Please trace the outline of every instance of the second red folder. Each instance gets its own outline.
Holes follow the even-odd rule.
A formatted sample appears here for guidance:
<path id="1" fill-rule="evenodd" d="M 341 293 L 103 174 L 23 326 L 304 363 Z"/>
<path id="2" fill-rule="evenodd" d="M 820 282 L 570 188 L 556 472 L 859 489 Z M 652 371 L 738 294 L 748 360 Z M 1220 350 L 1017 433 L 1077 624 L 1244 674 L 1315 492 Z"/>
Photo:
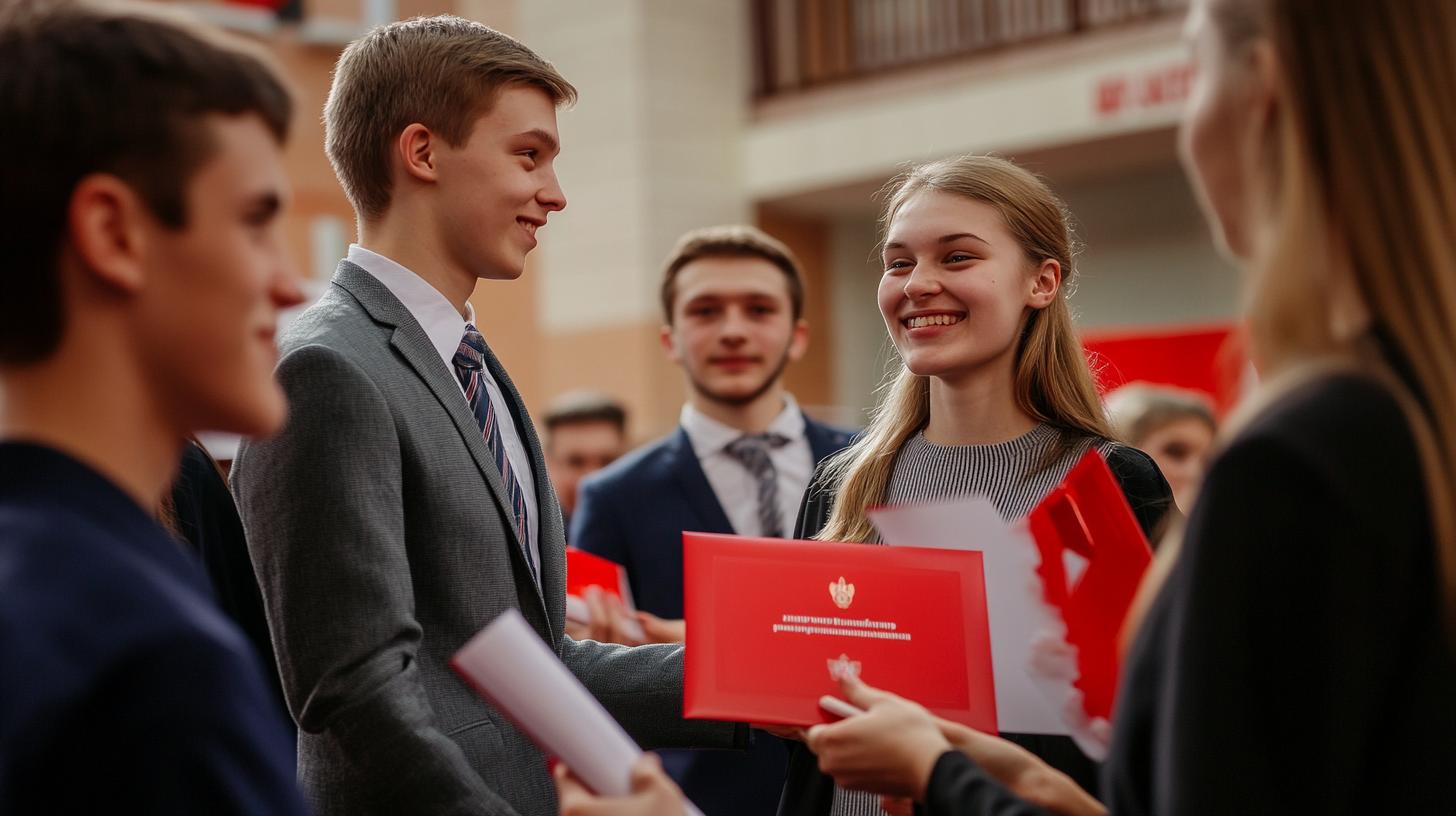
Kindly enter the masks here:
<path id="1" fill-rule="evenodd" d="M 917 700 L 938 715 L 996 734 L 996 711 L 981 553 L 684 533 L 685 610 L 687 623 L 684 716 L 805 726 L 830 720 L 816 704 L 822 694 L 838 694 L 837 675 L 852 671 L 868 684 Z"/>

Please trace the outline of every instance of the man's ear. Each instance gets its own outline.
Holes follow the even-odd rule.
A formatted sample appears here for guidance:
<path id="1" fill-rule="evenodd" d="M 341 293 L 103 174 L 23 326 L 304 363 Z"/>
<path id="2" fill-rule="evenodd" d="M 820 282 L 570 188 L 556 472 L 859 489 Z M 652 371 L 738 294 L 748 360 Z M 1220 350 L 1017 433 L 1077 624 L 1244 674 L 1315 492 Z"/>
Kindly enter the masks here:
<path id="1" fill-rule="evenodd" d="M 145 284 L 145 258 L 148 225 L 156 218 L 133 188 L 115 175 L 100 173 L 83 177 L 73 189 L 67 213 L 69 241 L 84 273 L 100 285 L 128 293 L 139 291 Z"/>
<path id="2" fill-rule="evenodd" d="M 421 181 L 432 182 L 438 180 L 438 169 L 436 152 L 441 143 L 439 136 L 421 123 L 412 123 L 403 129 L 395 141 L 395 152 L 404 173 Z"/>
<path id="3" fill-rule="evenodd" d="M 809 326 L 805 319 L 801 318 L 796 321 L 788 351 L 788 355 L 791 362 L 796 362 L 803 358 L 809 347 L 810 341 Z"/>
<path id="4" fill-rule="evenodd" d="M 663 324 L 660 329 L 660 342 L 666 356 L 675 363 L 681 363 L 682 356 L 678 349 L 672 326 L 671 324 Z"/>
<path id="5" fill-rule="evenodd" d="M 1032 308 L 1041 309 L 1050 305 L 1055 299 L 1059 293 L 1062 277 L 1062 272 L 1060 264 L 1057 260 L 1048 258 L 1041 262 L 1031 280 L 1031 286 L 1027 301 L 1027 305 Z"/>

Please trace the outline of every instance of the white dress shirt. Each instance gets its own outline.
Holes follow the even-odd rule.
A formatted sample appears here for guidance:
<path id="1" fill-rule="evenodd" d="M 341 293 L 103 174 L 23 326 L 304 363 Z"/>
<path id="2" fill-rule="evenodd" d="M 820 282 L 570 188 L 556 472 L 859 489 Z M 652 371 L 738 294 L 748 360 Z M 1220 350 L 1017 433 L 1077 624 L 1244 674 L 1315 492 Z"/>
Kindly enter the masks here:
<path id="1" fill-rule="evenodd" d="M 736 533 L 751 536 L 762 536 L 764 532 L 759 521 L 757 480 L 741 462 L 725 451 L 726 446 L 745 434 L 705 415 L 686 403 L 681 413 L 680 421 L 711 487 Z M 777 475 L 779 510 L 784 535 L 792 535 L 802 497 L 812 476 L 815 462 L 806 434 L 804 417 L 793 397 L 786 395 L 784 408 L 765 431 L 789 438 L 789 443 L 768 451 Z"/>
<path id="2" fill-rule="evenodd" d="M 475 324 L 473 308 L 467 301 L 465 317 L 461 315 L 442 293 L 410 270 L 384 256 L 352 243 L 348 251 L 347 260 L 365 270 L 382 283 L 405 307 L 420 325 L 440 356 L 445 370 L 460 389 L 463 399 L 464 391 L 456 375 L 453 359 L 462 341 L 467 323 Z M 500 421 L 498 426 L 508 459 L 520 485 L 527 507 L 526 539 L 533 561 L 537 566 L 537 580 L 539 584 L 540 554 L 538 525 L 539 511 L 531 461 L 514 421 Z M 513 414 L 499 386 L 487 368 L 482 368 L 483 380 L 496 415 L 504 420 Z"/>

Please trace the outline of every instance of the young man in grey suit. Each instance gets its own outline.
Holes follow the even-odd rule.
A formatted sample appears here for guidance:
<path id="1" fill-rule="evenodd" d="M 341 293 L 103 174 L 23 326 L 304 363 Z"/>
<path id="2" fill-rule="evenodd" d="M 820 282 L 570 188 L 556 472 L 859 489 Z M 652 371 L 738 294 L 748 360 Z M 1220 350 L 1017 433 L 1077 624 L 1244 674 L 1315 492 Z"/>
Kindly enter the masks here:
<path id="1" fill-rule="evenodd" d="M 552 167 L 559 148 L 555 111 L 576 92 L 553 68 L 521 44 L 484 26 L 452 16 L 382 25 L 348 47 L 339 61 L 325 110 L 326 150 L 358 215 L 360 235 L 321 300 L 297 320 L 281 340 L 278 375 L 292 406 L 290 422 L 277 438 L 243 446 L 234 466 L 234 486 L 263 593 L 286 696 L 300 728 L 298 773 L 319 814 L 473 814 L 543 816 L 557 812 L 545 758 L 513 724 L 478 698 L 448 667 L 448 659 L 473 633 L 507 609 L 518 609 L 568 666 L 641 743 L 648 746 L 742 747 L 747 728 L 681 720 L 682 649 L 666 646 L 632 649 L 564 638 L 564 543 L 561 516 L 532 423 L 511 381 L 482 338 L 468 300 L 478 279 L 517 279 L 547 217 L 567 204 Z"/>

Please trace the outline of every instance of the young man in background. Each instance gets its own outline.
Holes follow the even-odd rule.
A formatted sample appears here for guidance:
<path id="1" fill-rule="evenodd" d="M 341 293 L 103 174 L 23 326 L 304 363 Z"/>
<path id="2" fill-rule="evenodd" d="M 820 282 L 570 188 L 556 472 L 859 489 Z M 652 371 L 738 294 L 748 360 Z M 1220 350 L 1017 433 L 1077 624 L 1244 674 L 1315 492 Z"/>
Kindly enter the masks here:
<path id="1" fill-rule="evenodd" d="M 561 506 L 565 529 L 569 531 L 577 503 L 580 480 L 609 465 L 625 452 L 627 439 L 627 417 L 625 409 L 618 401 L 601 394 L 577 391 L 564 394 L 552 403 L 543 418 L 546 431 L 545 450 L 550 475 Z"/>
<path id="2" fill-rule="evenodd" d="M 665 322 L 660 335 L 665 353 L 682 369 L 688 395 L 677 431 L 632 453 L 584 482 L 572 530 L 573 545 L 626 566 L 643 627 L 651 640 L 677 642 L 683 638 L 682 531 L 785 537 L 791 534 L 800 501 L 817 464 L 849 443 L 851 434 L 806 417 L 782 383 L 786 367 L 803 356 L 808 344 L 808 325 L 803 318 L 804 282 L 797 264 L 783 243 L 750 226 L 722 226 L 693 231 L 682 237 L 665 264 L 661 294 Z M 760 733 L 748 753 L 668 752 L 663 763 L 707 816 L 775 814 L 787 765 L 787 753 L 779 739 Z M 631 641 L 610 619 L 613 608 L 594 608 L 594 633 L 621 642 Z"/>

